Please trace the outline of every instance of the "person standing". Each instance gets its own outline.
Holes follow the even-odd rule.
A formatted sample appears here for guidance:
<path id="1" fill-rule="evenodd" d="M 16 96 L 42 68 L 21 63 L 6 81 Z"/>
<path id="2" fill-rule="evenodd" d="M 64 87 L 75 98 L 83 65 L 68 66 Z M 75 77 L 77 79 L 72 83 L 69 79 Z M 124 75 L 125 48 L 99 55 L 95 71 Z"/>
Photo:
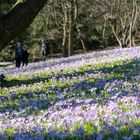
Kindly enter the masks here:
<path id="1" fill-rule="evenodd" d="M 22 45 L 19 41 L 16 45 L 15 53 L 15 57 L 16 63 L 15 65 L 18 69 L 21 65 L 22 58 L 22 54 L 23 48 L 22 50 Z"/>
<path id="2" fill-rule="evenodd" d="M 48 41 L 42 41 L 42 51 L 41 51 L 43 58 L 43 60 L 46 60 L 46 58 L 49 53 L 50 48 L 49 47 Z"/>
<path id="3" fill-rule="evenodd" d="M 23 45 L 22 59 L 22 66 L 26 65 L 27 67 L 28 63 L 28 59 L 29 55 L 28 50 L 28 46 L 27 45 Z"/>

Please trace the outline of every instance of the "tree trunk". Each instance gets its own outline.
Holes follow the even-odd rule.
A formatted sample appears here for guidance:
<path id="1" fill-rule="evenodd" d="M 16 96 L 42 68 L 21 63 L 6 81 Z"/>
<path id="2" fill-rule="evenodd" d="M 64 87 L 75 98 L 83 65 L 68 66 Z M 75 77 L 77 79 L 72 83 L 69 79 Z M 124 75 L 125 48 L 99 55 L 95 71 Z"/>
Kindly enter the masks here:
<path id="1" fill-rule="evenodd" d="M 104 15 L 104 23 L 102 31 L 102 42 L 103 48 L 106 48 L 108 44 L 105 36 L 107 24 L 107 19 Z"/>
<path id="2" fill-rule="evenodd" d="M 73 16 L 72 3 L 70 3 L 71 5 L 69 10 L 68 17 L 69 21 L 68 19 L 69 26 L 67 27 L 69 27 L 68 38 L 68 56 L 71 56 L 73 53 L 73 37 L 72 39 L 73 33 Z"/>
<path id="3" fill-rule="evenodd" d="M 62 8 L 64 15 L 64 19 L 63 23 L 64 21 L 63 26 L 63 37 L 62 46 L 63 52 L 63 56 L 66 57 L 68 56 L 67 41 L 67 37 L 68 27 L 68 19 L 67 10 L 66 3 L 62 3 Z"/>
<path id="4" fill-rule="evenodd" d="M 86 53 L 86 49 L 84 41 L 82 37 L 82 34 L 80 29 L 78 25 L 78 19 L 77 21 L 78 13 L 78 4 L 77 0 L 74 0 L 74 7 L 73 5 L 74 9 L 74 16 L 75 24 L 79 37 L 79 39 L 81 43 L 82 47 L 84 51 L 84 53 Z"/>
<path id="5" fill-rule="evenodd" d="M 15 5 L 10 11 L 10 12 L 5 15 L 2 15 L 0 18 L 0 51 L 12 40 L 17 36 L 30 25 L 33 20 L 46 3 L 48 1 L 46 0 L 19 0 Z"/>

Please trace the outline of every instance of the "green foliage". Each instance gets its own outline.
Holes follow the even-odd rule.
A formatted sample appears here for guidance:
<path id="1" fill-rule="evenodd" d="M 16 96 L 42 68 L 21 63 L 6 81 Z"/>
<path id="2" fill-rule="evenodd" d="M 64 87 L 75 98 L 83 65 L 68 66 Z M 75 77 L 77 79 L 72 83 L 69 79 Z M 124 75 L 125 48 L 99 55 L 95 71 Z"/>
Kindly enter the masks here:
<path id="1" fill-rule="evenodd" d="M 9 13 L 9 11 L 15 3 L 17 0 L 1 0 L 0 3 L 0 15 L 3 15 L 7 13 L 8 11 Z"/>
<path id="2" fill-rule="evenodd" d="M 90 1 L 82 0 L 81 1 L 77 1 L 77 6 L 78 8 L 77 15 L 73 15 L 77 18 L 73 21 L 72 29 L 73 27 L 73 32 L 72 39 L 73 37 L 72 46 L 74 46 L 74 51 L 80 50 L 83 49 L 81 42 L 81 38 L 82 39 L 87 50 L 92 50 L 104 48 L 111 46 L 118 45 L 117 39 L 116 38 L 111 28 L 112 23 L 108 3 L 105 7 L 102 3 L 106 2 L 103 0 L 102 2 L 89 0 Z M 20 35 L 14 40 L 9 44 L 13 46 L 14 46 L 16 42 L 19 41 L 25 43 L 29 45 L 32 59 L 32 61 L 37 58 L 40 59 L 39 53 L 39 49 L 41 45 L 41 40 L 47 39 L 49 41 L 51 48 L 52 46 L 51 54 L 55 54 L 62 53 L 63 47 L 62 49 L 62 44 L 64 37 L 64 26 L 65 22 L 64 17 L 64 9 L 62 8 L 62 4 L 65 3 L 68 5 L 66 8 L 67 8 L 67 12 L 69 11 L 69 2 L 65 0 L 63 2 L 58 0 L 50 1 L 52 0 L 50 0 L 41 11 L 35 19 L 31 26 Z M 0 14 L 2 15 L 7 13 L 10 9 L 17 1 L 18 0 L 2 0 L 1 4 L 0 5 Z M 14 55 L 11 59 L 11 55 L 6 49 L 0 57 L 0 61 L 4 61 L 11 60 L 12 62 Z M 132 9 L 130 8 L 132 3 L 122 9 L 117 9 L 121 11 L 120 12 L 129 10 L 129 8 Z M 121 26 L 119 26 L 119 20 L 118 20 L 117 25 L 118 25 L 117 30 L 122 30 Z M 115 17 L 113 15 L 117 14 L 114 8 L 113 11 L 112 16 Z M 140 26 L 137 22 L 136 29 Z M 80 31 L 80 34 L 78 33 L 77 28 L 78 27 Z M 118 19 L 120 15 L 116 15 L 117 19 Z M 120 13 L 122 17 L 123 19 L 123 15 L 124 14 Z M 137 1 L 137 6 L 139 6 L 139 4 Z M 13 47 L 12 51 L 14 51 L 14 47 Z M 131 15 L 129 15 L 130 17 L 131 19 Z M 139 40 L 138 37 L 137 40 Z"/>

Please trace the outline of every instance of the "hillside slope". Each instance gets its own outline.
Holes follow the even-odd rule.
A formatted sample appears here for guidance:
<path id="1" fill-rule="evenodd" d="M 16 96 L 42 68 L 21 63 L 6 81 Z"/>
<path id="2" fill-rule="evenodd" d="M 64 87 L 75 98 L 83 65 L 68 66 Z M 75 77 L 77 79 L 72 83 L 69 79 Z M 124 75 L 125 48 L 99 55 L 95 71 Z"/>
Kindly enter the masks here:
<path id="1" fill-rule="evenodd" d="M 43 62 L 33 63 L 24 68 L 6 70 L 1 72 L 7 77 L 2 84 L 3 87 L 1 92 L 0 99 L 0 139 L 25 140 L 52 140 L 56 139 L 71 140 L 95 140 L 136 140 L 140 139 L 140 80 L 139 76 L 140 72 L 140 47 L 135 48 L 117 49 L 78 55 L 67 58 L 53 59 Z"/>

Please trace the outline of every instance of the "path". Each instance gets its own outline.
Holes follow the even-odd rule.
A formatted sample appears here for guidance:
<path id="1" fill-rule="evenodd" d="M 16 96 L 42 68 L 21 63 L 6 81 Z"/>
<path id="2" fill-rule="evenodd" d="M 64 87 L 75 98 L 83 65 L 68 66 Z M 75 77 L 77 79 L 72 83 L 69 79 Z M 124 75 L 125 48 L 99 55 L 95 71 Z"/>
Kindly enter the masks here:
<path id="1" fill-rule="evenodd" d="M 9 68 L 14 68 L 14 63 L 12 62 L 0 62 L 0 72 L 2 72 L 4 70 L 11 69 Z"/>

